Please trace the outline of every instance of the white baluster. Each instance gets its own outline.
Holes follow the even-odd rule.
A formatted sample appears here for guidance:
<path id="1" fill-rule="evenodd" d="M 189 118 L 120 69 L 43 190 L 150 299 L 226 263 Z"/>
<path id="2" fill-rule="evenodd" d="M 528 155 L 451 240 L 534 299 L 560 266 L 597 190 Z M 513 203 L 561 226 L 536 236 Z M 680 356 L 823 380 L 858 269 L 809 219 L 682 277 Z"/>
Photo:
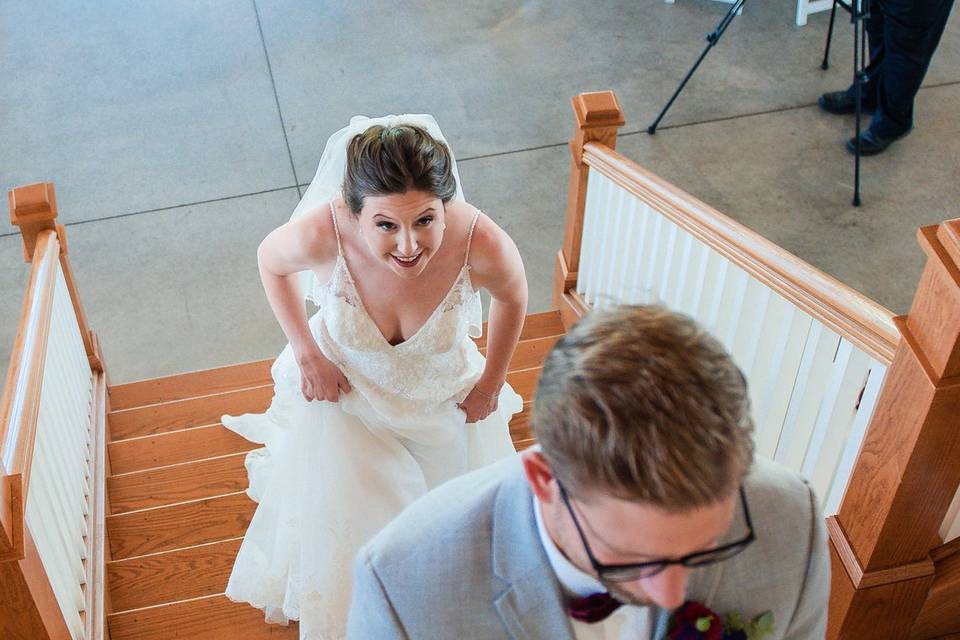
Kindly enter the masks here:
<path id="1" fill-rule="evenodd" d="M 634 270 L 631 279 L 629 301 L 639 304 L 645 300 L 642 285 L 644 266 L 647 262 L 649 238 L 652 233 L 652 220 L 658 216 L 652 211 L 646 203 L 638 200 L 637 208 L 640 224 L 640 229 L 637 243 L 635 247 L 636 255 Z"/>
<path id="2" fill-rule="evenodd" d="M 750 379 L 754 397 L 760 397 L 756 423 L 764 428 L 764 437 L 758 440 L 758 450 L 763 451 L 769 456 L 774 456 L 781 436 L 792 394 L 797 384 L 805 347 L 812 325 L 812 318 L 778 296 L 782 301 L 781 306 L 787 310 L 783 317 L 781 330 L 771 351 L 771 356 L 765 364 L 759 358 L 754 370 L 754 378 Z"/>
<path id="3" fill-rule="evenodd" d="M 596 299 L 595 276 L 595 267 L 598 253 L 597 249 L 598 241 L 599 216 L 598 212 L 599 186 L 603 179 L 602 175 L 590 169 L 588 173 L 587 190 L 585 200 L 584 225 L 581 243 L 581 254 L 578 273 L 578 288 L 587 303 L 594 304 Z"/>
<path id="4" fill-rule="evenodd" d="M 859 407 L 847 437 L 842 456 L 837 465 L 832 485 L 828 494 L 819 496 L 825 515 L 832 515 L 837 512 L 855 463 L 870 420 L 873 414 L 886 373 L 888 368 L 872 359 L 869 363 L 869 374 L 859 402 Z"/>
<path id="5" fill-rule="evenodd" d="M 720 313 L 723 300 L 722 293 L 724 289 L 728 272 L 732 267 L 731 263 L 715 252 L 711 251 L 703 294 L 699 302 L 697 312 L 694 316 L 706 330 L 716 335 L 715 331 Z"/>
<path id="6" fill-rule="evenodd" d="M 801 473 L 808 479 L 820 501 L 826 499 L 854 417 L 856 401 L 865 382 L 869 358 L 858 350 L 847 340 L 842 339 L 826 386 L 827 390 L 816 421 L 814 430 Z"/>
<path id="7" fill-rule="evenodd" d="M 703 297 L 707 279 L 707 268 L 710 263 L 712 251 L 706 244 L 694 240 L 694 248 L 692 252 L 692 260 L 696 267 L 689 272 L 693 275 L 692 279 L 685 282 L 683 301 L 678 309 L 694 318 L 699 320 L 698 313 L 700 303 Z"/>
<path id="8" fill-rule="evenodd" d="M 693 236 L 681 230 L 678 230 L 680 247 L 673 265 L 669 271 L 671 276 L 664 298 L 670 308 L 683 312 L 682 304 L 684 293 L 688 285 L 688 275 L 695 244 Z"/>
<path id="9" fill-rule="evenodd" d="M 730 351 L 736 361 L 744 372 L 752 372 L 766 324 L 777 324 L 777 319 L 769 317 L 770 306 L 772 293 L 770 289 L 752 278 L 748 278 L 742 304 L 735 324 L 731 341 Z"/>
<path id="10" fill-rule="evenodd" d="M 623 303 L 632 303 L 633 299 L 628 288 L 628 283 L 638 264 L 638 251 L 637 230 L 639 226 L 639 218 L 636 198 L 631 197 L 626 199 L 625 222 L 622 230 L 624 239 L 624 258 L 622 262 L 622 268 L 618 274 L 619 286 L 616 291 L 616 298 Z"/>
<path id="11" fill-rule="evenodd" d="M 817 321 L 813 321 L 807 339 L 793 391 L 775 452 L 775 460 L 800 473 L 804 461 L 811 433 L 819 411 L 823 397 L 826 391 L 825 387 L 840 340 L 839 336 Z"/>
<path id="12" fill-rule="evenodd" d="M 722 342 L 727 349 L 732 351 L 734 334 L 742 311 L 747 287 L 750 278 L 748 274 L 737 266 L 731 264 L 728 268 L 724 284 L 720 294 L 720 303 L 716 310 L 717 314 L 711 325 L 713 334 Z"/>

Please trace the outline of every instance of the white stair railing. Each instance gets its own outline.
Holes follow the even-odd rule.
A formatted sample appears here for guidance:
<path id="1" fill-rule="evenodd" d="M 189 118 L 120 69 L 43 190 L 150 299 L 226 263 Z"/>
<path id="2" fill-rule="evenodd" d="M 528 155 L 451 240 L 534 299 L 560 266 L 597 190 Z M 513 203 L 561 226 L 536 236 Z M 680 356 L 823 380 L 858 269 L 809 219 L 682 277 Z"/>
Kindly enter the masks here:
<path id="1" fill-rule="evenodd" d="M 90 469 L 91 415 L 93 392 L 93 378 L 62 271 L 57 269 L 50 329 L 43 372 L 43 380 L 28 496 L 26 501 L 25 520 L 73 638 L 84 638 L 84 623 L 80 616 L 85 608 L 84 595 L 87 524 Z"/>
<path id="2" fill-rule="evenodd" d="M 587 304 L 598 307 L 619 303 L 661 304 L 691 316 L 724 344 L 749 381 L 757 451 L 803 474 L 810 481 L 829 516 L 837 511 L 893 352 L 896 334 L 891 313 L 864 299 L 858 300 L 867 315 L 882 320 L 890 343 L 884 347 L 841 331 L 836 323 L 784 296 L 787 292 L 758 267 L 753 273 L 616 182 L 591 166 L 588 179 L 580 263 L 576 290 Z M 783 257 L 818 279 L 828 278 L 783 251 Z"/>
<path id="3" fill-rule="evenodd" d="M 0 401 L 0 558 L 6 575 L 16 576 L 9 587 L 10 599 L 0 603 L 0 637 L 103 639 L 105 530 L 105 379 L 94 334 L 88 330 L 71 272 L 63 229 L 56 225 L 56 202 L 52 183 L 16 188 L 9 193 L 11 220 L 21 228 L 25 252 L 32 267 L 7 379 Z"/>

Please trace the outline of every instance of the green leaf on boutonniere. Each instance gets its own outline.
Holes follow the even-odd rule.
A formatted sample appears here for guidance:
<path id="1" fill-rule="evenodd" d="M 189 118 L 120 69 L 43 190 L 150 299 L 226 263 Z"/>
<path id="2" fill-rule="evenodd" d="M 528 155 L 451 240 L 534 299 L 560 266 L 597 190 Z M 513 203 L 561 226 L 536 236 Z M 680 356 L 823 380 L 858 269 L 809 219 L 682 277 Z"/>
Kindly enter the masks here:
<path id="1" fill-rule="evenodd" d="M 725 628 L 731 630 L 744 630 L 744 625 L 740 614 L 736 612 L 730 612 L 725 617 Z"/>
<path id="2" fill-rule="evenodd" d="M 773 612 L 768 611 L 753 619 L 750 624 L 750 628 L 748 636 L 751 640 L 759 640 L 773 633 L 775 629 Z"/>

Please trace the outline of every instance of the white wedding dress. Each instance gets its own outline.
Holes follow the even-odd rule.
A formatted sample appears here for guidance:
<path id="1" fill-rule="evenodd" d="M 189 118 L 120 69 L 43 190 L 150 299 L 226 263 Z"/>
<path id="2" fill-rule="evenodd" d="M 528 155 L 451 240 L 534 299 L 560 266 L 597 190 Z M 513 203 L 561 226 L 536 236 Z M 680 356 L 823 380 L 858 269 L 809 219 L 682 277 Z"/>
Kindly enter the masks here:
<path id="1" fill-rule="evenodd" d="M 481 422 L 467 425 L 464 412 L 457 407 L 480 377 L 485 361 L 472 339 L 481 335 L 481 304 L 470 280 L 469 239 L 463 267 L 439 306 L 416 333 L 398 346 L 389 344 L 365 309 L 341 250 L 328 283 L 315 283 L 309 296 L 320 308 L 308 323 L 323 354 L 340 368 L 353 388 L 337 402 L 306 401 L 301 393 L 299 369 L 288 344 L 273 365 L 274 397 L 267 413 L 222 417 L 223 424 L 249 440 L 266 445 L 248 454 L 249 494 L 259 504 L 241 547 L 226 590 L 227 597 L 264 609 L 268 622 L 300 621 L 300 639 L 340 640 L 345 637 L 346 619 L 350 604 L 352 563 L 357 550 L 410 502 L 446 480 L 514 453 L 508 430 L 510 416 L 522 410 L 522 399 L 506 384 L 500 393 L 498 410 Z"/>

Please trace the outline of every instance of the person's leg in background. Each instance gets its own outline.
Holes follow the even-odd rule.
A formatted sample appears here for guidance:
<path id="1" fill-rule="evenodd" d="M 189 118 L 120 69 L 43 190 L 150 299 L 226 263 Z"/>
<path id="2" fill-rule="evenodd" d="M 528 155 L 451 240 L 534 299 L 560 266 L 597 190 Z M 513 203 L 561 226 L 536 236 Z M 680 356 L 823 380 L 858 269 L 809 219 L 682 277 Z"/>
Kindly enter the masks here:
<path id="1" fill-rule="evenodd" d="M 877 0 L 873 0 L 872 10 L 865 20 L 869 49 L 869 63 L 865 70 L 866 80 L 862 87 L 862 112 L 867 113 L 872 113 L 877 105 L 878 81 L 879 77 L 882 73 L 885 49 L 884 44 L 884 16 L 878 5 Z M 847 114 L 854 113 L 855 107 L 855 86 L 852 82 L 846 90 L 836 91 L 823 94 L 817 101 L 821 108 L 831 113 L 840 114 Z"/>
<path id="2" fill-rule="evenodd" d="M 914 101 L 943 32 L 953 4 L 953 0 L 874 0 L 873 12 L 882 14 L 882 33 L 876 33 L 876 23 L 870 35 L 871 53 L 878 41 L 883 49 L 875 85 L 876 106 L 870 127 L 861 134 L 861 154 L 870 155 L 884 151 L 891 143 L 907 134 L 912 129 Z M 855 138 L 846 143 L 849 150 L 855 150 Z M 869 20 L 866 27 L 872 27 Z"/>

